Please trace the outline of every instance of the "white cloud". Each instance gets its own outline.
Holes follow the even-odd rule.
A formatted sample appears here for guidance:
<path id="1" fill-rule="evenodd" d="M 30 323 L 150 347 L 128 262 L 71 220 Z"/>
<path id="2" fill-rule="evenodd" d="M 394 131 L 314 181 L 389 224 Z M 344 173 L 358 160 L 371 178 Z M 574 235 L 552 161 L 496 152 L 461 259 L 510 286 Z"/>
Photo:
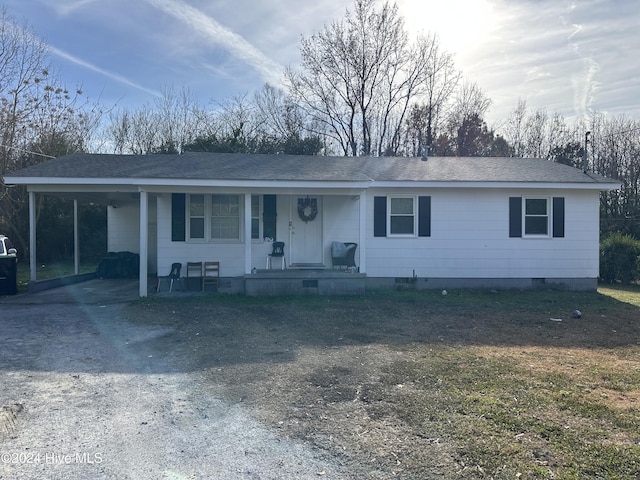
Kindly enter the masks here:
<path id="1" fill-rule="evenodd" d="M 50 49 L 53 54 L 66 60 L 74 64 L 88 69 L 94 72 L 98 73 L 118 82 L 158 97 L 162 97 L 162 94 L 155 90 L 149 89 L 134 82 L 118 74 L 107 71 L 55 47 L 49 46 Z"/>
<path id="2" fill-rule="evenodd" d="M 6 0 L 10 12 L 29 19 L 46 40 L 60 48 L 53 51 L 71 67 L 77 66 L 110 79 L 106 84 L 112 97 L 127 96 L 133 100 L 157 94 L 161 84 L 187 84 L 203 99 L 220 99 L 259 89 L 264 81 L 280 86 L 284 65 L 296 66 L 300 60 L 298 48 L 301 35 L 308 37 L 333 21 L 344 19 L 345 9 L 353 10 L 355 0 L 315 0 L 311 3 L 294 0 L 235 0 L 231 2 L 219 0 Z M 420 0 L 396 0 L 410 32 L 429 31 L 439 35 L 443 47 L 451 52 L 467 80 L 477 83 L 493 101 L 488 122 L 504 119 L 520 99 L 526 99 L 530 109 L 542 108 L 571 117 L 593 110 L 616 113 L 640 114 L 640 63 L 636 58 L 640 43 L 637 29 L 640 12 L 633 0 L 450 0 L 439 2 Z M 83 82 L 83 90 L 90 92 L 93 85 Z M 127 95 L 133 89 L 146 95 Z M 72 67 L 71 74 L 79 75 Z"/>
<path id="3" fill-rule="evenodd" d="M 211 44 L 221 46 L 235 57 L 241 60 L 259 72 L 264 81 L 279 86 L 282 82 L 283 66 L 266 56 L 243 37 L 224 26 L 203 12 L 179 0 L 144 0 L 149 4 L 174 17 L 185 23 L 195 31 L 207 38 Z"/>
<path id="4" fill-rule="evenodd" d="M 64 15 L 68 15 L 85 6 L 94 3 L 99 0 L 67 0 L 69 1 L 61 0 L 56 0 L 50 4 L 59 14 Z"/>

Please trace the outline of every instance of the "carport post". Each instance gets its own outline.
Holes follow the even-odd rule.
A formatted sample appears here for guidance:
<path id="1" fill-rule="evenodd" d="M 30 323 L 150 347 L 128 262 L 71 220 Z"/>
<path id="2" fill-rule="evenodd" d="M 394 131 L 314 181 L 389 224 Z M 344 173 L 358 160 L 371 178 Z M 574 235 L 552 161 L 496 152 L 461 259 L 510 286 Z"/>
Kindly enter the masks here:
<path id="1" fill-rule="evenodd" d="M 366 273 L 366 253 L 367 211 L 367 195 L 366 191 L 362 191 L 359 196 L 359 204 L 360 208 L 359 215 L 359 269 L 360 273 Z"/>
<path id="2" fill-rule="evenodd" d="M 36 280 L 36 205 L 35 192 L 30 191 L 28 195 L 29 201 L 29 233 L 30 231 L 29 241 L 30 274 L 30 281 L 35 282 Z"/>
<path id="3" fill-rule="evenodd" d="M 140 239 L 139 270 L 139 297 L 146 297 L 148 288 L 147 284 L 148 266 L 148 193 L 141 190 L 139 194 L 140 196 Z"/>
<path id="4" fill-rule="evenodd" d="M 252 245 L 252 239 L 251 235 L 252 231 L 251 218 L 252 213 L 251 210 L 251 193 L 245 193 L 245 209 L 244 207 L 245 215 L 245 223 L 244 228 L 245 232 L 245 243 L 244 247 L 245 259 L 244 263 L 245 265 L 245 274 L 251 274 L 252 253 L 251 249 Z"/>
<path id="5" fill-rule="evenodd" d="M 79 263 L 80 259 L 79 244 L 78 214 L 78 203 L 77 199 L 74 199 L 74 260 L 74 271 L 75 275 L 79 275 Z"/>

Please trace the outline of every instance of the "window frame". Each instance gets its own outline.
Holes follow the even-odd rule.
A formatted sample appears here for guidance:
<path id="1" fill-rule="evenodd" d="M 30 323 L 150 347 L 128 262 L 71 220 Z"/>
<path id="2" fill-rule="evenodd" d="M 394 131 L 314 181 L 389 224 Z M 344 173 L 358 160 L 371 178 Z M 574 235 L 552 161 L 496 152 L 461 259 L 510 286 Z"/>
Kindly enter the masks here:
<path id="1" fill-rule="evenodd" d="M 419 214 L 418 209 L 418 197 L 415 195 L 392 194 L 387 196 L 387 220 L 386 218 L 387 226 L 387 237 L 400 238 L 417 238 L 418 234 L 418 218 Z M 412 217 L 412 233 L 392 233 L 392 217 L 408 217 Z M 392 213 L 392 201 L 395 199 L 412 199 L 412 213 L 408 214 Z"/>
<path id="2" fill-rule="evenodd" d="M 187 196 L 186 209 L 186 218 L 187 222 L 186 229 L 186 237 L 189 241 L 198 242 L 203 242 L 207 240 L 207 195 L 198 193 L 199 194 L 190 194 Z M 202 219 L 203 224 L 202 229 L 203 234 L 202 237 L 192 237 L 192 219 Z M 202 215 L 192 215 L 192 197 L 202 197 L 202 201 L 203 211 Z"/>
<path id="3" fill-rule="evenodd" d="M 262 241 L 264 229 L 262 216 L 263 206 L 263 195 L 255 194 L 251 194 L 251 209 L 252 207 L 251 216 L 251 239 L 253 243 Z M 255 220 L 257 220 L 258 228 L 257 237 L 254 237 L 253 225 Z M 253 207 L 254 209 L 254 199 L 258 199 L 257 212 L 257 216 L 254 216 Z"/>
<path id="4" fill-rule="evenodd" d="M 236 193 L 226 193 L 216 192 L 214 193 L 198 193 L 188 194 L 185 202 L 186 224 L 186 236 L 185 241 L 193 243 L 240 243 L 244 241 L 244 196 Z M 238 238 L 224 238 L 212 237 L 212 232 L 213 210 L 212 205 L 214 196 L 231 196 L 237 198 L 238 214 L 237 218 L 238 224 Z M 204 237 L 191 237 L 191 224 L 192 218 L 203 218 L 200 216 L 191 216 L 191 200 L 192 196 L 204 196 Z"/>
<path id="5" fill-rule="evenodd" d="M 552 212 L 552 204 L 551 197 L 547 196 L 523 196 L 521 217 L 522 225 L 522 238 L 551 238 L 553 233 L 552 228 L 553 223 Z M 527 218 L 542 218 L 546 218 L 546 233 L 527 233 Z M 527 214 L 527 200 L 545 200 L 546 215 L 536 214 Z"/>

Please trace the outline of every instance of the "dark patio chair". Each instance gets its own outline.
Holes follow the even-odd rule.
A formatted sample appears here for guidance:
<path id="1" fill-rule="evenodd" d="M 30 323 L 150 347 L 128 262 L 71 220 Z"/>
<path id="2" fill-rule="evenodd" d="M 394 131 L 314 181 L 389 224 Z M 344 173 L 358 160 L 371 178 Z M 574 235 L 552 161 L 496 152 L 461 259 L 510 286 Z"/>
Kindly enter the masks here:
<path id="1" fill-rule="evenodd" d="M 166 279 L 169 284 L 169 292 L 171 292 L 173 286 L 174 280 L 180 280 L 180 273 L 182 265 L 181 263 L 172 263 L 170 274 L 166 276 L 159 276 L 157 280 L 156 289 L 157 293 L 160 289 L 160 284 L 162 279 Z"/>
<path id="2" fill-rule="evenodd" d="M 347 268 L 356 267 L 355 258 L 355 254 L 358 244 L 350 242 L 332 242 L 332 246 L 331 250 L 332 256 L 332 263 L 333 267 L 345 267 Z"/>
<path id="3" fill-rule="evenodd" d="M 271 268 L 271 258 L 282 258 L 282 265 L 281 269 L 284 270 L 286 267 L 286 263 L 285 254 L 284 250 L 285 244 L 284 242 L 277 241 L 273 243 L 272 247 L 272 251 L 267 257 L 267 261 L 266 268 L 269 269 Z"/>

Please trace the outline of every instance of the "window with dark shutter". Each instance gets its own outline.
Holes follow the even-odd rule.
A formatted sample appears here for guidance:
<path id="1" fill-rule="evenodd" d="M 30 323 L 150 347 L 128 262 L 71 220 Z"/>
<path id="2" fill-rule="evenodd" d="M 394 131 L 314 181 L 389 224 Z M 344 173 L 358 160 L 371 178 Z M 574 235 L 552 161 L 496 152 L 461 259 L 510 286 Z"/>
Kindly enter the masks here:
<path id="1" fill-rule="evenodd" d="M 524 236 L 529 237 L 546 237 L 563 238 L 565 235 L 565 197 L 554 197 L 551 199 L 543 197 L 531 197 L 527 198 L 517 197 L 509 197 L 509 237 L 523 237 L 523 223 L 524 225 Z"/>

